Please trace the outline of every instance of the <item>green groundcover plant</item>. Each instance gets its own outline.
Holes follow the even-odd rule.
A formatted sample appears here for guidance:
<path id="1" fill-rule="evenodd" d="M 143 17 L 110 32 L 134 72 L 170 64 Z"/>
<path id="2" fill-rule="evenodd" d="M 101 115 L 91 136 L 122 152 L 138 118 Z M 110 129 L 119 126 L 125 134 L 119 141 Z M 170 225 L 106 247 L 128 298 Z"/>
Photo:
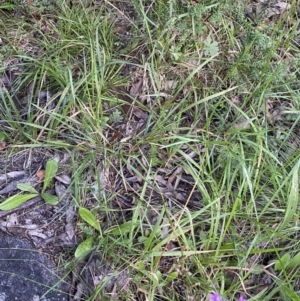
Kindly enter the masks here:
<path id="1" fill-rule="evenodd" d="M 46 1 L 22 1 L 22 5 L 9 5 L 17 1 L 1 1 L 0 97 L 1 153 L 0 165 L 4 174 L 10 171 L 8 162 L 15 162 L 22 152 L 37 148 L 65 153 L 69 159 L 66 164 L 72 180 L 69 188 L 76 211 L 76 247 L 63 251 L 69 255 L 60 266 L 71 273 L 85 265 L 86 258 L 100 257 L 106 273 L 92 278 L 100 281 L 81 299 L 86 300 L 190 300 L 193 295 L 197 301 L 235 299 L 243 292 L 250 299 L 269 301 L 293 301 L 299 299 L 300 245 L 299 241 L 300 89 L 299 11 L 297 2 L 226 0 L 213 1 L 157 0 L 114 0 L 96 1 L 53 1 L 55 11 L 46 5 Z M 49 193 L 57 174 L 58 162 L 48 161 L 43 187 L 19 184 L 20 194 L 5 196 L 0 209 L 8 211 L 37 196 L 52 205 L 71 206 Z M 126 275 L 126 283 L 116 279 L 123 271 Z M 77 272 L 80 278 L 84 276 L 86 270 Z M 246 301 L 242 295 L 237 301 Z"/>

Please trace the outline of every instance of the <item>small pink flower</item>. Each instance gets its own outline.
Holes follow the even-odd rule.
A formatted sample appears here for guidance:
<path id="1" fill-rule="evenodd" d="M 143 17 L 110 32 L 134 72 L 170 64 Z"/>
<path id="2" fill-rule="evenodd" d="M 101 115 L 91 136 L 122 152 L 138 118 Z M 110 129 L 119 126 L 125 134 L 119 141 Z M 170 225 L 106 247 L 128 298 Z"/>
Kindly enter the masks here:
<path id="1" fill-rule="evenodd" d="M 221 297 L 219 293 L 217 292 L 213 292 L 215 293 L 210 294 L 210 298 L 209 301 L 224 301 Z M 241 297 L 237 300 L 240 301 L 247 301 L 243 296 L 239 296 Z"/>
<path id="2" fill-rule="evenodd" d="M 215 292 L 215 293 L 210 294 L 210 301 L 222 301 L 224 300 L 220 297 L 219 293 Z M 239 300 L 242 301 L 244 300 Z"/>

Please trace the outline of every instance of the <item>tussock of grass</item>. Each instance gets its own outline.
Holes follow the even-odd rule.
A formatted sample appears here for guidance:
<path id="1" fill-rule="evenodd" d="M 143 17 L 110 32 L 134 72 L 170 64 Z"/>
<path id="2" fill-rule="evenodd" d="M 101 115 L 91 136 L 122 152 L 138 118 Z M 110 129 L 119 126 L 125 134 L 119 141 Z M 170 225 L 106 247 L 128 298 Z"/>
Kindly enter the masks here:
<path id="1" fill-rule="evenodd" d="M 77 5 L 61 4 L 55 13 L 41 14 L 34 19 L 25 16 L 23 21 L 10 20 L 5 26 L 5 50 L 0 53 L 4 68 L 13 78 L 8 94 L 2 90 L 0 104 L 1 131 L 12 148 L 16 145 L 69 149 L 72 153 L 74 197 L 77 205 L 90 209 L 100 222 L 103 234 L 99 236 L 84 223 L 80 223 L 79 241 L 95 235 L 98 242 L 95 247 L 101 254 L 101 266 L 109 270 L 94 292 L 83 300 L 112 300 L 207 300 L 209 292 L 218 291 L 230 301 L 241 294 L 249 300 L 297 300 L 299 296 L 299 262 L 295 259 L 292 266 L 284 260 L 289 256 L 290 260 L 298 255 L 299 165 L 299 47 L 294 43 L 299 29 L 296 2 L 291 3 L 289 9 L 270 17 L 259 6 L 252 22 L 245 13 L 256 5 L 250 1 L 223 1 L 213 4 L 209 1 L 140 1 L 122 2 L 108 0 L 97 4 L 82 1 Z M 25 39 L 24 27 L 30 37 L 26 48 L 10 37 L 10 31 L 16 31 L 15 36 Z M 83 265 L 74 258 L 65 263 L 66 270 L 79 269 Z M 142 83 L 134 95 L 125 96 L 138 81 Z M 15 57 L 19 72 L 13 71 L 9 61 Z M 141 110 L 146 118 L 130 111 L 129 107 Z M 118 278 L 124 272 L 126 280 Z M 116 288 L 110 287 L 113 279 Z M 38 53 L 31 53 L 34 46 Z"/>

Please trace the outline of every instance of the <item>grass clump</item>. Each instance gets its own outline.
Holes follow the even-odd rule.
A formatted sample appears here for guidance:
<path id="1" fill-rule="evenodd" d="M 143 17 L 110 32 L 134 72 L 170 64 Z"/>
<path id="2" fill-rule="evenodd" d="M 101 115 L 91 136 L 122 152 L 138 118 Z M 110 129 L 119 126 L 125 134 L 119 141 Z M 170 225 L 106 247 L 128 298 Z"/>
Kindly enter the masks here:
<path id="1" fill-rule="evenodd" d="M 250 1 L 193 1 L 137 1 L 120 2 L 111 0 L 93 4 L 86 1 L 61 3 L 58 10 L 45 14 L 41 11 L 35 19 L 26 18 L 19 22 L 6 15 L 4 47 L 1 52 L 3 85 L 0 104 L 1 131 L 12 152 L 17 152 L 16 146 L 27 148 L 65 149 L 71 153 L 73 196 L 81 218 L 78 228 L 78 241 L 84 242 L 65 265 L 67 271 L 77 270 L 77 282 L 88 280 L 80 271 L 92 261 L 97 263 L 98 282 L 88 286 L 80 292 L 82 300 L 112 300 L 206 300 L 211 292 L 218 291 L 229 300 L 236 300 L 241 294 L 249 300 L 297 300 L 299 296 L 298 228 L 299 174 L 299 49 L 297 43 L 298 20 L 296 2 L 276 10 L 276 4 L 263 2 L 256 5 Z"/>

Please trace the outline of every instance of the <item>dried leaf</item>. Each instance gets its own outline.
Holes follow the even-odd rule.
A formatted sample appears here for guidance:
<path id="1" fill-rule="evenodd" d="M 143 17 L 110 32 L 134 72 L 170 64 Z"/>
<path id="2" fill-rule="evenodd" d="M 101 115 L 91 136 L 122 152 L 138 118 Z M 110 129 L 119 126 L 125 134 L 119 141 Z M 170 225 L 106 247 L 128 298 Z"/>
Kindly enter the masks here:
<path id="1" fill-rule="evenodd" d="M 83 294 L 84 288 L 84 282 L 82 281 L 78 283 L 76 287 L 76 293 L 73 298 L 75 301 L 80 300 L 82 300 L 82 298 L 81 298 Z"/>
<path id="2" fill-rule="evenodd" d="M 6 142 L 4 141 L 0 141 L 0 151 L 4 150 L 6 147 Z"/>
<path id="3" fill-rule="evenodd" d="M 173 89 L 176 89 L 177 85 L 178 87 L 178 82 L 173 80 L 168 80 L 162 85 L 162 89 L 165 91 L 169 91 Z"/>
<path id="4" fill-rule="evenodd" d="M 279 15 L 285 11 L 289 10 L 290 8 L 290 4 L 289 4 L 285 2 L 279 2 L 275 4 L 274 7 L 270 8 L 269 12 L 268 17 L 269 18 L 275 15 Z"/>
<path id="5" fill-rule="evenodd" d="M 144 120 L 148 120 L 148 114 L 144 112 L 140 109 L 136 108 L 134 108 L 133 113 L 135 116 L 139 118 Z"/>
<path id="6" fill-rule="evenodd" d="M 39 228 L 40 228 L 40 226 L 35 224 L 32 224 L 28 225 L 20 225 L 17 227 L 30 230 L 35 230 Z"/>
<path id="7" fill-rule="evenodd" d="M 66 191 L 67 189 L 62 183 L 58 182 L 56 182 L 55 185 L 55 192 L 58 198 L 60 199 L 66 195 Z"/>
<path id="8" fill-rule="evenodd" d="M 75 234 L 74 228 L 72 223 L 68 223 L 65 227 L 65 230 L 67 235 L 70 241 L 71 240 L 72 240 Z"/>
<path id="9" fill-rule="evenodd" d="M 28 235 L 33 236 L 39 237 L 43 239 L 48 239 L 48 236 L 46 235 L 42 232 L 44 230 L 40 229 L 33 229 L 35 230 L 30 230 L 26 231 Z"/>
<path id="10" fill-rule="evenodd" d="M 69 239 L 72 240 L 75 234 L 74 225 L 73 227 L 73 222 L 75 215 L 76 211 L 76 207 L 74 206 L 72 206 L 68 208 L 66 212 L 66 223 L 65 230 Z"/>
<path id="11" fill-rule="evenodd" d="M 18 217 L 16 213 L 11 213 L 13 214 L 8 215 L 6 221 L 6 225 L 4 225 L 8 228 L 10 227 L 14 227 L 18 225 L 19 225 Z"/>
<path id="12" fill-rule="evenodd" d="M 24 171 L 12 171 L 14 172 L 10 172 L 6 174 L 1 175 L 0 178 L 0 182 L 4 182 L 10 179 L 12 179 L 20 177 L 25 175 L 27 173 Z"/>
<path id="13" fill-rule="evenodd" d="M 72 223 L 76 214 L 76 206 L 71 206 L 67 209 L 66 214 L 66 223 Z"/>
<path id="14" fill-rule="evenodd" d="M 61 164 L 65 164 L 69 161 L 70 157 L 70 154 L 66 153 L 65 154 L 64 152 L 63 157 L 60 161 L 57 161 L 61 163 Z"/>
<path id="15" fill-rule="evenodd" d="M 40 170 L 38 171 L 37 171 L 36 175 L 39 179 L 38 180 L 39 183 L 43 181 L 45 177 L 45 170 Z"/>
<path id="16" fill-rule="evenodd" d="M 55 179 L 62 183 L 66 185 L 69 185 L 71 183 L 71 179 L 68 175 L 64 174 L 56 176 L 55 175 Z"/>
<path id="17" fill-rule="evenodd" d="M 278 2 L 275 4 L 276 5 L 274 6 L 282 11 L 286 9 L 289 9 L 291 5 L 286 2 Z"/>
<path id="18" fill-rule="evenodd" d="M 139 81 L 133 84 L 131 88 L 130 89 L 129 94 L 133 96 L 136 96 L 140 94 L 142 90 L 142 86 L 143 80 L 141 79 L 139 79 Z"/>

